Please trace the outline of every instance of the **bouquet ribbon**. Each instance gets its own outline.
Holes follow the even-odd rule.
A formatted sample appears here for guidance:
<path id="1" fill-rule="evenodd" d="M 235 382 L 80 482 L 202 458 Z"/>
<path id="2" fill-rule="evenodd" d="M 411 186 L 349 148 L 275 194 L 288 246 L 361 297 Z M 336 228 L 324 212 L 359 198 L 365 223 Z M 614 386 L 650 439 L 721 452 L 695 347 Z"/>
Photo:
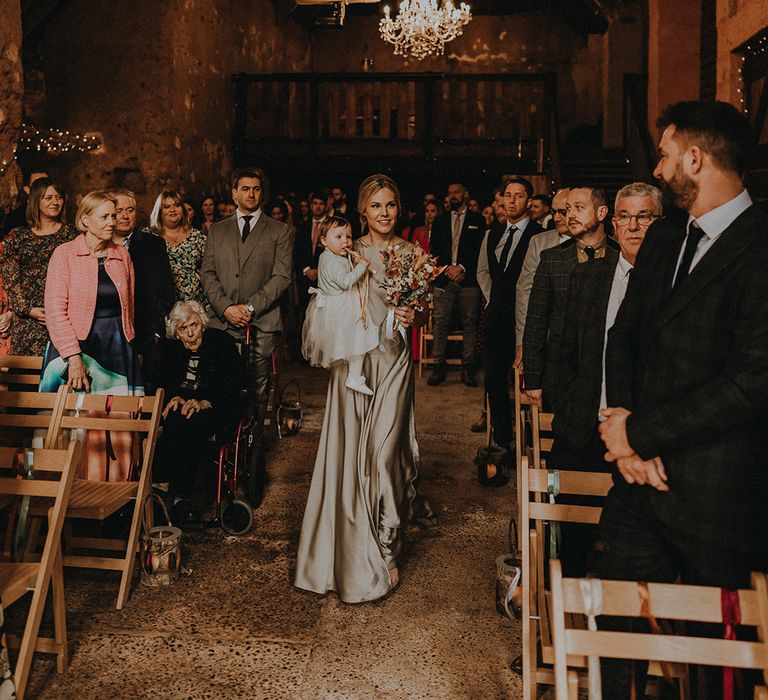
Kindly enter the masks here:
<path id="1" fill-rule="evenodd" d="M 394 339 L 395 327 L 396 322 L 395 315 L 395 307 L 390 307 L 387 314 L 385 330 L 385 336 L 388 341 Z"/>

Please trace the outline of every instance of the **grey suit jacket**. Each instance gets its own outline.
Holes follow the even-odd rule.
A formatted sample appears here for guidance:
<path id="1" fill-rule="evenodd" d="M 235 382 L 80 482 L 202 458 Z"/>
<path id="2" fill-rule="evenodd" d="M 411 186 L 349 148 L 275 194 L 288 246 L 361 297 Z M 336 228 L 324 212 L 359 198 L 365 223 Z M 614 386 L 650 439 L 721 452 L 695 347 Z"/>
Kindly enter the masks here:
<path id="1" fill-rule="evenodd" d="M 542 251 L 554 247 L 560 243 L 560 235 L 555 228 L 536 235 L 531 239 L 516 288 L 516 330 L 517 344 L 522 346 L 529 299 L 534 279 L 535 273 L 539 263 Z"/>
<path id="2" fill-rule="evenodd" d="M 271 218 L 262 212 L 244 244 L 234 215 L 211 226 L 200 272 L 203 288 L 211 305 L 210 326 L 238 335 L 243 333 L 229 326 L 224 317 L 224 312 L 229 306 L 239 304 L 250 304 L 255 308 L 251 324 L 262 332 L 278 332 L 283 329 L 278 299 L 290 284 L 292 271 L 293 245 L 286 225 Z"/>

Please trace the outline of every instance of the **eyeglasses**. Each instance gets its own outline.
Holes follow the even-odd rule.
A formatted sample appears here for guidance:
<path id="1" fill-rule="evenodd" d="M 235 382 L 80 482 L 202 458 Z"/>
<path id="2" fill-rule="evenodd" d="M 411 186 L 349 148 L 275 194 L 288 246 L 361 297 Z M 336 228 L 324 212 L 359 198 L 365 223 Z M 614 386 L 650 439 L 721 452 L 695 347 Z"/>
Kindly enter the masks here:
<path id="1" fill-rule="evenodd" d="M 640 226 L 646 226 L 653 222 L 658 216 L 648 213 L 642 213 L 637 215 L 621 214 L 615 217 L 617 223 L 623 225 L 629 225 L 632 219 L 634 218 Z"/>
<path id="2" fill-rule="evenodd" d="M 566 217 L 567 213 L 567 209 L 552 209 L 553 214 L 558 215 L 562 217 Z"/>

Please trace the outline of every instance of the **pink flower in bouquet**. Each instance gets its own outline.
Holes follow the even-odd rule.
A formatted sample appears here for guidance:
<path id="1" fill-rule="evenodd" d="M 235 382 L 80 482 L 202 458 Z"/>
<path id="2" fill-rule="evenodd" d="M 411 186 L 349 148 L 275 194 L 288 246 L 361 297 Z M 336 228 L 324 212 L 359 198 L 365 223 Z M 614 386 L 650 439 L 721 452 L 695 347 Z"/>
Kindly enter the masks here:
<path id="1" fill-rule="evenodd" d="M 432 299 L 432 285 L 434 280 L 445 268 L 436 266 L 436 259 L 423 252 L 418 246 L 403 246 L 399 244 L 388 248 L 382 254 L 385 273 L 385 278 L 382 285 L 385 291 L 387 304 L 391 306 L 406 306 L 421 312 Z"/>

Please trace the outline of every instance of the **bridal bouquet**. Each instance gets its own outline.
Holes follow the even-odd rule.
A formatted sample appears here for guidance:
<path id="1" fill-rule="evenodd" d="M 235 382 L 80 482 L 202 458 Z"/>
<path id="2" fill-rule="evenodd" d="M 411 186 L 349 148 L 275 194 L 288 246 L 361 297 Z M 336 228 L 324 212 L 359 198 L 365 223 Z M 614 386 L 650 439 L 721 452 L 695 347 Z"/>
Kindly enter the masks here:
<path id="1" fill-rule="evenodd" d="M 432 299 L 432 283 L 446 267 L 437 267 L 437 259 L 424 252 L 417 246 L 406 246 L 394 245 L 386 248 L 382 253 L 384 268 L 384 279 L 382 285 L 386 294 L 386 302 L 390 307 L 407 306 L 421 313 Z"/>

